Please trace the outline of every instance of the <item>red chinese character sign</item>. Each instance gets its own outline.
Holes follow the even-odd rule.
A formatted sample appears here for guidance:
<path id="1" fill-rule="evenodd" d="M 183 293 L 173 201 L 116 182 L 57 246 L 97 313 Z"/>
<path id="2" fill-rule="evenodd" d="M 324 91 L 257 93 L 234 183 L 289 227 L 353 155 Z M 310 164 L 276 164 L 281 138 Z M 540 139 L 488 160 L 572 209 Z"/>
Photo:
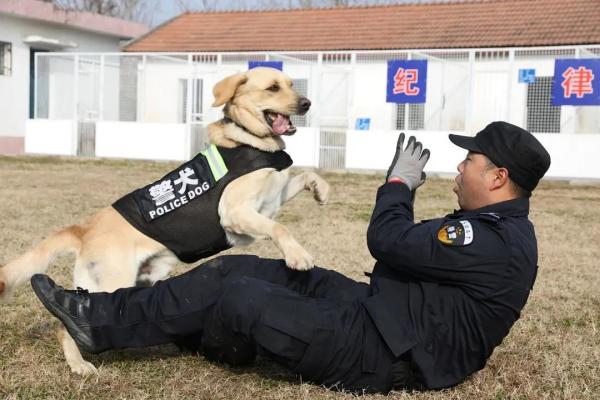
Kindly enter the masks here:
<path id="1" fill-rule="evenodd" d="M 389 103 L 426 103 L 427 60 L 389 60 L 388 65 L 387 93 L 386 100 Z"/>
<path id="2" fill-rule="evenodd" d="M 556 106 L 569 105 L 600 105 L 600 59 L 557 59 L 555 62 L 555 70 L 553 79 L 552 98 L 552 105 Z"/>

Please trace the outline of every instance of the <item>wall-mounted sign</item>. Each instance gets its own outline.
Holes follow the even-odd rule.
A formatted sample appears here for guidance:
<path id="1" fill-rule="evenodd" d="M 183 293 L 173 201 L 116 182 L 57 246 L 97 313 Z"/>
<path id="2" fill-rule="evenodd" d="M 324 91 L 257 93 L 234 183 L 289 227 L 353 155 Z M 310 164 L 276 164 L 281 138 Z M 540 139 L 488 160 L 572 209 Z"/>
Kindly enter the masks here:
<path id="1" fill-rule="evenodd" d="M 370 126 L 371 118 L 357 118 L 355 124 L 355 130 L 369 130 Z"/>
<path id="2" fill-rule="evenodd" d="M 283 62 L 281 61 L 249 61 L 248 64 L 248 69 L 250 69 L 258 67 L 268 67 L 277 69 L 281 71 L 282 71 L 283 66 Z"/>
<path id="3" fill-rule="evenodd" d="M 387 92 L 386 101 L 389 103 L 425 103 L 426 99 L 427 65 L 427 60 L 388 60 L 387 83 Z"/>
<path id="4" fill-rule="evenodd" d="M 521 83 L 531 84 L 535 83 L 536 74 L 535 73 L 535 69 L 519 69 L 519 73 L 518 82 Z"/>
<path id="5" fill-rule="evenodd" d="M 552 105 L 558 106 L 567 105 L 600 105 L 600 59 L 556 59 L 553 81 L 552 94 Z"/>

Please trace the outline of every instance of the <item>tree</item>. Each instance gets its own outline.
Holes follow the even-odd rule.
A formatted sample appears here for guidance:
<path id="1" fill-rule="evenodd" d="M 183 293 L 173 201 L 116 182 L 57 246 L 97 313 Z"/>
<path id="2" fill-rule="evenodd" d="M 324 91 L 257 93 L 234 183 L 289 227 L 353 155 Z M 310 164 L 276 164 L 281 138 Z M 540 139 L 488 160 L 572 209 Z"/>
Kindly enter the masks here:
<path id="1" fill-rule="evenodd" d="M 199 12 L 246 10 L 287 9 L 299 9 L 330 7 L 346 7 L 376 5 L 407 3 L 417 3 L 430 1 L 434 0 L 234 0 L 173 0 L 180 12 L 189 12 L 194 11 Z M 450 1 L 448 0 L 435 0 L 438 1 Z M 171 0 L 162 0 L 166 2 Z"/>
<path id="2" fill-rule="evenodd" d="M 215 11 L 217 8 L 218 0 L 174 0 L 175 3 L 181 12 L 200 11 Z"/>
<path id="3" fill-rule="evenodd" d="M 65 9 L 79 11 L 85 11 L 93 13 L 151 24 L 154 13 L 159 4 L 159 0 L 42 0 L 51 3 L 59 7 Z"/>

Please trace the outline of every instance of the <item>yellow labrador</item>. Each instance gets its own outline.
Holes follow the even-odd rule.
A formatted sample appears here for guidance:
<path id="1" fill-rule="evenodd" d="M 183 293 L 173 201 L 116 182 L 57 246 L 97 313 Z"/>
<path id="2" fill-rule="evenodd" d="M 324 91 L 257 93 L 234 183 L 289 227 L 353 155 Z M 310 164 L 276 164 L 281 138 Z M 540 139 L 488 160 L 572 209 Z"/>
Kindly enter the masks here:
<path id="1" fill-rule="evenodd" d="M 137 280 L 142 279 L 152 283 L 166 277 L 178 260 L 174 253 L 160 243 L 137 230 L 113 206 L 102 209 L 83 224 L 70 226 L 52 235 L 23 255 L 0 269 L 0 300 L 7 300 L 16 287 L 29 280 L 33 274 L 44 272 L 55 256 L 63 252 L 72 251 L 77 256 L 73 274 L 74 286 L 90 290 L 111 292 L 122 287 L 134 286 Z M 307 112 L 310 102 L 293 90 L 291 79 L 278 70 L 267 68 L 256 68 L 227 78 L 216 84 L 213 90 L 215 98 L 213 106 L 224 106 L 225 118 L 208 126 L 210 142 L 218 146 L 229 148 L 245 145 L 268 152 L 283 150 L 285 146 L 281 136 L 295 133 L 295 129 L 288 116 Z M 270 238 L 281 251 L 289 268 L 305 270 L 313 267 L 312 257 L 295 239 L 286 227 L 271 219 L 283 204 L 304 190 L 310 190 L 318 204 L 327 203 L 330 188 L 327 182 L 313 172 L 305 172 L 291 178 L 287 169 L 261 168 L 233 180 L 225 188 L 218 203 L 218 216 L 230 246 L 245 245 L 257 238 Z M 75 343 L 65 330 L 60 329 L 59 336 L 67 362 L 74 373 L 85 374 L 95 372 L 95 367 L 83 359 Z"/>

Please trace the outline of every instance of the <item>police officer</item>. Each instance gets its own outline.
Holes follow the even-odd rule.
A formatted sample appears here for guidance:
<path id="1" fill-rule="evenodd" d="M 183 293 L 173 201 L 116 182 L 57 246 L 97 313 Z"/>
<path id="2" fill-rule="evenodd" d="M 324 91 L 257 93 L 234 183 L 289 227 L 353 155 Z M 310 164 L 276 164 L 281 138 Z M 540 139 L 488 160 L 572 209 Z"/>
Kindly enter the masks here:
<path id="1" fill-rule="evenodd" d="M 43 274 L 32 277 L 34 291 L 49 311 L 61 320 L 82 350 L 94 353 L 109 350 L 173 342 L 197 347 L 207 358 L 236 365 L 253 362 L 257 353 L 272 359 L 309 380 L 336 389 L 365 392 L 384 392 L 404 388 L 435 389 L 454 386 L 482 367 L 518 318 L 536 277 L 537 249 L 534 229 L 528 218 L 529 196 L 549 167 L 550 157 L 544 148 L 528 131 L 504 122 L 493 122 L 474 137 L 450 135 L 451 142 L 469 151 L 458 167 L 455 190 L 461 209 L 443 218 L 413 223 L 414 192 L 425 180 L 423 169 L 430 155 L 412 136 L 404 146 L 404 133 L 399 136 L 398 145 L 384 185 L 380 187 L 367 236 L 369 249 L 377 261 L 368 284 L 354 281 L 334 271 L 316 267 L 307 272 L 287 269 L 283 260 L 262 259 L 254 256 L 221 256 L 179 276 L 156 283 L 152 288 L 126 288 L 110 293 L 88 293 L 82 290 L 64 290 Z"/>

